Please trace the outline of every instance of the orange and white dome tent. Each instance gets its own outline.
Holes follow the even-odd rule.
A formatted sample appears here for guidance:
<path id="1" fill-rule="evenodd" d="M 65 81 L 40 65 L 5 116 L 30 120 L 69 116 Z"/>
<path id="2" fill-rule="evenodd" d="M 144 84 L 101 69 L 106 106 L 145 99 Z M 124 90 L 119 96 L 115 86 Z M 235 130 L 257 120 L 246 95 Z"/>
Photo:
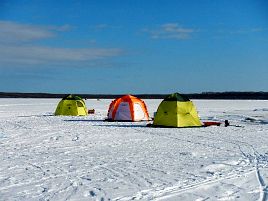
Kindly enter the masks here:
<path id="1" fill-rule="evenodd" d="M 108 112 L 108 121 L 143 121 L 143 120 L 147 121 L 149 120 L 149 116 L 145 103 L 140 99 L 134 96 L 130 95 L 125 95 L 124 97 L 118 98 L 111 102 Z"/>

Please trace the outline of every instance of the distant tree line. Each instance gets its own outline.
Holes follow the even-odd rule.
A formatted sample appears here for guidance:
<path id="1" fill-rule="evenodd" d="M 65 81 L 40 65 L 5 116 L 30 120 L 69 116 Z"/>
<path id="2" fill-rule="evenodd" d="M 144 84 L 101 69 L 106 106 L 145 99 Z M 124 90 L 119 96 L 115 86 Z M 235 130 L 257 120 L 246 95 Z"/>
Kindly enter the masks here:
<path id="1" fill-rule="evenodd" d="M 204 92 L 200 93 L 195 93 L 183 94 L 189 97 L 191 99 L 230 99 L 251 100 L 268 100 L 268 92 Z M 0 98 L 62 98 L 69 94 L 62 94 L 42 93 L 24 93 L 4 92 L 0 92 Z M 88 99 L 113 99 L 121 96 L 124 94 L 74 94 L 83 98 Z M 165 98 L 168 94 L 133 94 L 133 95 L 143 99 L 161 99 Z"/>

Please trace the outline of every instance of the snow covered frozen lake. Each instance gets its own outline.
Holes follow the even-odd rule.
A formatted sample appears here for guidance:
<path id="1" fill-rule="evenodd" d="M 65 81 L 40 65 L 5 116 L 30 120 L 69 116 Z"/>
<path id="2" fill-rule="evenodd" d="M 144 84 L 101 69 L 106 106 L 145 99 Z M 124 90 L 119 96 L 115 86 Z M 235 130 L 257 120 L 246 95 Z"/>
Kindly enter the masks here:
<path id="1" fill-rule="evenodd" d="M 227 118 L 233 126 L 225 127 L 187 128 L 183 129 L 171 128 L 145 128 L 146 122 L 135 123 L 103 122 L 111 100 L 86 100 L 88 109 L 96 109 L 96 114 L 83 117 L 52 116 L 60 99 L 0 99 L 0 200 L 16 201 L 49 200 L 53 201 L 66 200 L 78 201 L 87 200 L 98 200 L 102 201 L 113 200 L 121 201 L 132 200 L 193 200 L 197 201 L 208 200 L 268 200 L 268 101 L 232 100 L 193 100 L 202 120 L 213 121 L 223 121 Z M 161 100 L 149 100 L 145 99 L 150 115 L 156 110 Z"/>

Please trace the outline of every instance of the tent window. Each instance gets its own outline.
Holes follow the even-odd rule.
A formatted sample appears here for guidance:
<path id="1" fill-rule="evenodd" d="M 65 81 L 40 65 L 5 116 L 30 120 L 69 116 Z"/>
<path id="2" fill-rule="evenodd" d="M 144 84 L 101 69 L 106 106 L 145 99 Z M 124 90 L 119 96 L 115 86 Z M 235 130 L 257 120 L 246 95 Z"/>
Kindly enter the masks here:
<path id="1" fill-rule="evenodd" d="M 77 106 L 79 107 L 83 107 L 83 104 L 81 102 L 77 102 Z"/>

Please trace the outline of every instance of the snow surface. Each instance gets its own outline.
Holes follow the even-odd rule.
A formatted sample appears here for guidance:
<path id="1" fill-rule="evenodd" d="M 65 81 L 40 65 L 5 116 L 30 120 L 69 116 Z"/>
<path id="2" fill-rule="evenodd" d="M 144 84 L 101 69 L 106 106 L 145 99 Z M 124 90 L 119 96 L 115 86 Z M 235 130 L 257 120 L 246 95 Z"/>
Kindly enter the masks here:
<path id="1" fill-rule="evenodd" d="M 197 201 L 208 200 L 268 200 L 268 101 L 197 100 L 193 100 L 202 119 L 209 121 L 223 121 L 227 118 L 232 126 L 226 127 L 222 126 L 218 127 L 174 129 L 170 128 L 153 128 L 145 127 L 146 122 L 133 123 L 125 122 L 102 122 L 106 116 L 110 100 L 85 100 L 89 110 L 95 108 L 96 113 L 85 117 L 54 116 L 53 113 L 60 99 L 0 99 L 0 200 L 32 201 L 59 200 L 116 200 L 120 201 L 129 200 L 193 200 Z M 145 100 L 151 117 L 156 110 L 161 100 Z"/>

